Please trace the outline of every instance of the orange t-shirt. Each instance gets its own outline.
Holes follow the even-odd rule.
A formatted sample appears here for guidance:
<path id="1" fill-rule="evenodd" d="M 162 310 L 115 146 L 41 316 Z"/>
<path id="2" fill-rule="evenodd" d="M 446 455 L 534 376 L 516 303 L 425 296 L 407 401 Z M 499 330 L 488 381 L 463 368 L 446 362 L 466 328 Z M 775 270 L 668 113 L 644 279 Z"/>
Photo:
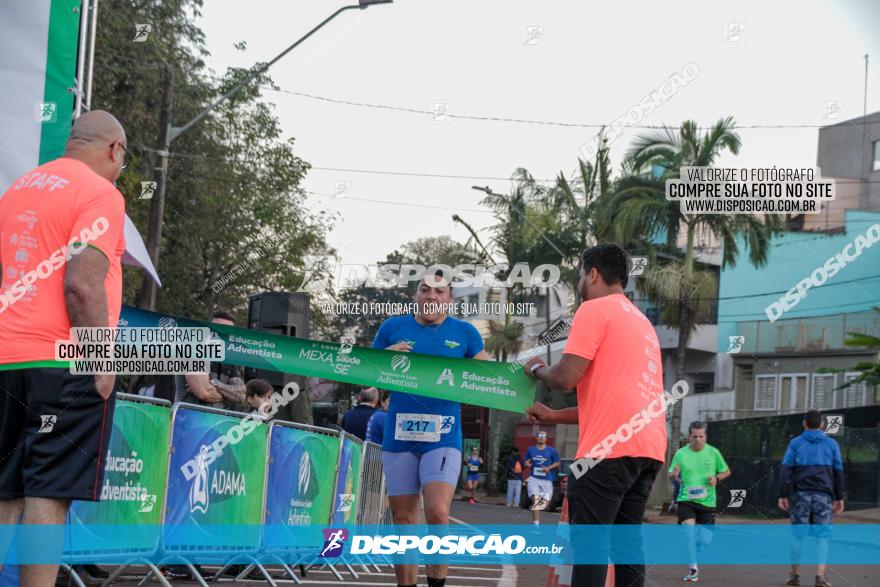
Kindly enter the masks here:
<path id="1" fill-rule="evenodd" d="M 614 294 L 583 302 L 576 312 L 563 353 L 591 360 L 590 366 L 577 386 L 579 439 L 576 457 L 602 458 L 643 457 L 664 461 L 667 440 L 663 394 L 663 375 L 659 342 L 653 327 L 647 318 L 622 294 Z M 611 452 L 603 455 L 602 445 L 611 446 Z M 612 447 L 606 439 L 617 437 Z"/>
<path id="2" fill-rule="evenodd" d="M 62 285 L 73 242 L 73 251 L 84 245 L 96 248 L 109 259 L 109 267 L 104 285 L 108 306 L 108 326 L 116 326 L 121 306 L 122 288 L 121 258 L 124 252 L 124 199 L 113 184 L 96 174 L 83 162 L 68 158 L 60 158 L 43 165 L 17 179 L 0 198 L 0 262 L 2 266 L 2 284 L 0 290 L 0 365 L 51 361 L 55 360 L 55 341 L 69 339 L 70 324 Z"/>

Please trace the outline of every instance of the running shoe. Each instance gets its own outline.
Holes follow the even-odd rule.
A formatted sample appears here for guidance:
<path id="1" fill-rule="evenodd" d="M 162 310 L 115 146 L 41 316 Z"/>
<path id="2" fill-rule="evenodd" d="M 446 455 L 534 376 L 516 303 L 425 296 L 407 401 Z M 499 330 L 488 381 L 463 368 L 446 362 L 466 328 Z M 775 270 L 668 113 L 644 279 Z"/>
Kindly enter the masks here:
<path id="1" fill-rule="evenodd" d="M 791 573 L 789 579 L 786 583 L 787 586 L 792 586 L 796 587 L 801 585 L 800 584 L 799 575 Z"/>
<path id="2" fill-rule="evenodd" d="M 688 575 L 683 578 L 683 581 L 692 582 L 698 582 L 699 578 L 698 570 L 691 568 Z"/>
<path id="3" fill-rule="evenodd" d="M 477 502 L 472 498 L 471 497 L 468 501 L 469 504 L 474 504 Z"/>
<path id="4" fill-rule="evenodd" d="M 815 587 L 831 587 L 831 583 L 823 576 L 817 575 L 815 581 Z"/>
<path id="5" fill-rule="evenodd" d="M 549 503 L 543 496 L 536 496 L 535 501 L 531 508 L 532 511 L 542 511 L 546 509 Z"/>

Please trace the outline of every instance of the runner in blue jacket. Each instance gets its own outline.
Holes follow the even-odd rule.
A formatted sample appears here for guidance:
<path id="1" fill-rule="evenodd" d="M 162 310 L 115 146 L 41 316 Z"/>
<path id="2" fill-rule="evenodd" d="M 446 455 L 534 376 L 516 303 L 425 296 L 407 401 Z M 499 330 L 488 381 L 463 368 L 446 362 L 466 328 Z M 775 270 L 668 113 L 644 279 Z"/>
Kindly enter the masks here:
<path id="1" fill-rule="evenodd" d="M 804 433 L 791 440 L 781 464 L 778 483 L 779 507 L 784 511 L 789 512 L 796 538 L 792 545 L 792 569 L 790 578 L 786 585 L 800 586 L 799 572 L 802 541 L 808 529 L 819 539 L 819 561 L 815 583 L 815 587 L 830 587 L 830 583 L 824 578 L 832 513 L 842 513 L 844 506 L 844 476 L 842 459 L 838 444 L 822 430 L 822 414 L 816 410 L 810 410 L 804 417 Z"/>

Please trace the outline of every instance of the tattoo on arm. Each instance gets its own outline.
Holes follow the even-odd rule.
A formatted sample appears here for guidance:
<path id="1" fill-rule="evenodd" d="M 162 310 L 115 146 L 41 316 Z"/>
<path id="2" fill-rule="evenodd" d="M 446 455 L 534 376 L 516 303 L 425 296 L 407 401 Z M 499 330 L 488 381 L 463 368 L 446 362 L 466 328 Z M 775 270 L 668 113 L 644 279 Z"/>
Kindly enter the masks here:
<path id="1" fill-rule="evenodd" d="M 235 404 L 244 404 L 246 400 L 246 387 L 240 378 L 235 377 L 230 379 L 228 383 L 219 383 L 213 387 L 222 395 L 225 400 Z"/>
<path id="2" fill-rule="evenodd" d="M 67 265 L 64 281 L 64 297 L 70 324 L 74 327 L 107 327 L 108 311 L 106 294 L 104 290 L 104 283 L 109 267 L 109 261 L 101 252 L 91 248 L 87 248 L 71 258 Z"/>

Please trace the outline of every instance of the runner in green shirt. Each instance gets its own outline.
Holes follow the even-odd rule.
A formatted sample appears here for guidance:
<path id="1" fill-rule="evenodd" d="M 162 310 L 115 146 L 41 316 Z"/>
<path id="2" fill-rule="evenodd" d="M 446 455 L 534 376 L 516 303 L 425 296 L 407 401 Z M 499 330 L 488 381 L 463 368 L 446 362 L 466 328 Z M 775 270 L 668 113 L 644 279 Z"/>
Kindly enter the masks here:
<path id="1" fill-rule="evenodd" d="M 670 479 L 679 483 L 679 492 L 676 498 L 679 524 L 685 525 L 689 536 L 688 547 L 690 559 L 689 573 L 683 580 L 693 582 L 698 582 L 697 550 L 707 546 L 711 540 L 711 533 L 707 527 L 715 524 L 716 488 L 718 482 L 730 476 L 731 472 L 719 450 L 706 443 L 706 422 L 694 421 L 689 426 L 689 444 L 675 452 L 669 470 Z"/>

